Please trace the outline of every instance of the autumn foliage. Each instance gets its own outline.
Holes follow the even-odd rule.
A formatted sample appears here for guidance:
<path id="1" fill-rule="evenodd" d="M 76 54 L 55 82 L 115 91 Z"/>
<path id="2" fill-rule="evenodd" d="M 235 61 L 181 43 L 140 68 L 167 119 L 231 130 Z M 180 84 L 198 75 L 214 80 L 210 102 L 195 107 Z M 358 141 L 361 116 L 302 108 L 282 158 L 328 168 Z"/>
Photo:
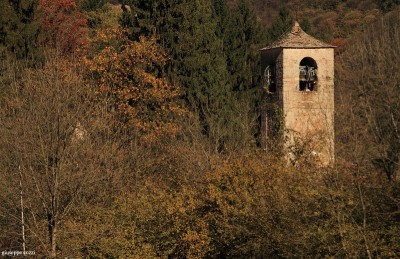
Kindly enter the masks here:
<path id="1" fill-rule="evenodd" d="M 43 43 L 59 49 L 63 53 L 73 53 L 86 47 L 87 41 L 87 18 L 78 8 L 76 2 L 73 0 L 41 0 L 39 3 L 39 13 L 38 20 L 43 30 L 43 34 L 40 41 Z"/>
<path id="2" fill-rule="evenodd" d="M 265 97 L 261 86 L 252 88 L 247 83 L 247 54 L 254 50 L 243 35 L 241 18 L 249 20 L 247 15 L 234 16 L 234 9 L 227 9 L 226 16 L 238 17 L 224 26 L 233 32 L 211 43 L 216 32 L 223 33 L 223 27 L 208 21 L 214 18 L 210 4 L 244 3 L 248 0 L 191 1 L 187 0 L 134 0 L 130 10 L 150 2 L 158 5 L 161 15 L 166 18 L 164 39 L 171 36 L 176 51 L 170 52 L 159 30 L 151 30 L 155 35 L 138 35 L 133 42 L 116 22 L 122 15 L 121 7 L 107 3 L 101 9 L 95 0 L 30 0 L 0 1 L 0 20 L 9 22 L 0 24 L 0 43 L 17 56 L 0 56 L 0 178 L 0 248 L 5 251 L 34 251 L 41 258 L 400 258 L 400 182 L 398 173 L 400 157 L 400 62 L 400 12 L 396 11 L 351 38 L 319 30 L 336 21 L 336 13 L 313 15 L 308 9 L 310 28 L 328 36 L 338 52 L 335 62 L 335 165 L 322 167 L 311 153 L 310 139 L 297 139 L 290 149 L 295 152 L 296 163 L 290 163 L 279 139 L 275 148 L 266 152 L 257 139 L 260 116 Z M 6 17 L 7 13 L 27 12 L 27 8 L 9 8 L 11 3 L 21 5 L 40 1 L 40 13 L 30 13 L 46 32 L 37 31 L 33 23 L 28 33 L 25 17 Z M 43 63 L 28 60 L 36 46 L 36 37 L 29 48 L 16 49 L 34 33 L 40 35 L 44 51 Z M 314 0 L 314 4 L 329 10 L 371 1 Z M 85 18 L 78 10 L 81 6 L 97 24 L 90 28 L 87 53 L 77 56 L 86 44 Z M 191 106 L 182 90 L 201 96 L 202 106 Z M 367 12 L 348 14 L 343 28 L 349 28 Z M 178 6 L 184 20 L 176 19 L 176 12 L 166 12 L 163 4 Z M 224 68 L 227 60 L 234 61 L 229 74 L 213 73 Z M 170 34 L 172 24 L 184 27 L 176 34 Z M 209 117 L 201 117 L 196 111 L 207 107 Z M 238 91 L 220 91 L 226 89 L 235 80 Z M 231 56 L 216 67 L 216 61 L 227 54 Z M 169 67 L 179 61 L 180 74 Z M 272 0 L 264 9 L 277 7 Z M 232 93 L 233 99 L 226 99 L 226 93 Z M 257 64 L 254 73 L 260 73 Z M 16 28 L 15 21 L 22 21 Z"/>
<path id="3" fill-rule="evenodd" d="M 333 40 L 332 40 L 330 44 L 336 47 L 335 50 L 335 54 L 339 54 L 344 51 L 344 47 L 345 41 L 343 38 L 338 38 Z"/>
<path id="4" fill-rule="evenodd" d="M 157 139 L 160 135 L 176 135 L 179 130 L 179 125 L 174 121 L 177 117 L 185 115 L 185 110 L 175 101 L 180 93 L 179 88 L 171 85 L 163 78 L 157 74 L 157 67 L 162 66 L 167 60 L 166 56 L 157 44 L 155 38 L 141 38 L 140 41 L 132 41 L 127 38 L 123 32 L 117 30 L 100 33 L 99 40 L 104 43 L 119 42 L 118 48 L 116 45 L 109 44 L 101 50 L 91 59 L 87 59 L 87 65 L 98 83 L 98 89 L 100 94 L 111 97 L 113 101 L 111 109 L 117 114 L 118 124 L 125 128 L 134 130 L 141 133 L 143 140 Z"/>

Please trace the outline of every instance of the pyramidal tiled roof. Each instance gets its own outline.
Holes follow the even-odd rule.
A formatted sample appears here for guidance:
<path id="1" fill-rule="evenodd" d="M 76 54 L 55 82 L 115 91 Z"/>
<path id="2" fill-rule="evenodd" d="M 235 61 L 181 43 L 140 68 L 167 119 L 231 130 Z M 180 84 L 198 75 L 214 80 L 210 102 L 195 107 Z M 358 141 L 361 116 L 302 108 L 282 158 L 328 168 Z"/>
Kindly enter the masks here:
<path id="1" fill-rule="evenodd" d="M 314 38 L 303 31 L 300 26 L 298 22 L 296 21 L 290 32 L 286 34 L 279 40 L 275 42 L 271 45 L 260 50 L 265 50 L 277 48 L 334 48 L 335 46 L 328 44 Z"/>

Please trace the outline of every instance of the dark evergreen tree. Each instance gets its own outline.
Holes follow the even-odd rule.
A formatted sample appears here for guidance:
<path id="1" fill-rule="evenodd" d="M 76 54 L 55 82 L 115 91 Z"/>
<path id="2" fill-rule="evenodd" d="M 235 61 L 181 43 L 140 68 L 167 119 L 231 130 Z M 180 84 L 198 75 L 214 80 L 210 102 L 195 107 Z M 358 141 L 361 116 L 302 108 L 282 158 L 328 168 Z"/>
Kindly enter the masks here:
<path id="1" fill-rule="evenodd" d="M 156 1 L 136 0 L 131 0 L 128 5 L 129 9 L 128 10 L 123 3 L 123 14 L 121 22 L 123 26 L 128 28 L 132 30 L 131 35 L 132 38 L 136 39 L 140 36 L 147 36 L 151 35 L 154 30 L 154 24 L 152 20 L 154 16 L 153 12 Z"/>
<path id="2" fill-rule="evenodd" d="M 290 12 L 289 8 L 285 5 L 283 5 L 280 9 L 278 18 L 274 21 L 271 27 L 269 28 L 268 33 L 268 37 L 269 43 L 271 43 L 277 40 L 290 30 L 293 25 L 293 17 Z"/>
<path id="3" fill-rule="evenodd" d="M 0 3 L 0 51 L 4 54 L 9 51 L 19 58 L 24 58 L 35 55 L 38 51 L 37 44 L 37 40 L 39 33 L 39 27 L 35 22 L 35 12 L 38 0 L 2 0 Z"/>
<path id="4" fill-rule="evenodd" d="M 388 11 L 393 10 L 396 6 L 400 5 L 400 0 L 378 0 L 376 1 L 379 6 L 382 10 L 387 12 Z"/>
<path id="5" fill-rule="evenodd" d="M 223 54 L 223 40 L 217 36 L 217 27 L 216 18 L 210 1 L 187 1 L 176 6 L 177 22 L 176 26 L 177 30 L 175 35 L 171 35 L 168 39 L 172 39 L 171 36 L 175 36 L 176 41 L 172 41 L 173 45 L 172 52 L 173 63 L 171 65 L 172 76 L 176 82 L 187 89 L 186 97 L 190 105 L 197 111 L 200 116 L 205 132 L 213 143 L 215 148 L 221 149 L 226 143 L 229 136 L 229 130 L 234 122 L 234 100 L 225 58 Z"/>
<path id="6" fill-rule="evenodd" d="M 220 33 L 224 41 L 224 51 L 227 61 L 228 70 L 231 76 L 230 81 L 233 85 L 233 89 L 236 91 L 242 91 L 257 86 L 260 73 L 259 72 L 259 56 L 258 49 L 262 40 L 262 34 L 257 22 L 255 13 L 251 6 L 247 0 L 241 0 L 237 1 L 235 8 L 228 9 L 227 0 L 216 0 L 214 1 L 216 13 L 219 14 L 220 20 Z"/>
<path id="7" fill-rule="evenodd" d="M 260 60 L 259 49 L 266 43 L 266 37 L 262 32 L 257 20 L 252 4 L 247 0 L 238 0 L 234 1 L 222 0 L 214 0 L 214 9 L 218 19 L 218 35 L 223 39 L 224 43 L 223 49 L 229 75 L 229 81 L 233 89 L 236 103 L 236 127 L 231 130 L 231 134 L 237 135 L 236 139 L 241 139 L 244 141 L 238 145 L 242 146 L 252 142 L 259 131 L 259 127 L 256 118 L 258 117 L 261 100 L 263 95 L 259 91 L 261 83 Z"/>
<path id="8" fill-rule="evenodd" d="M 217 36 L 224 39 L 226 30 L 230 26 L 229 24 L 231 20 L 232 17 L 229 12 L 230 11 L 228 5 L 228 0 L 213 0 L 213 7 L 215 15 L 217 18 Z"/>
<path id="9" fill-rule="evenodd" d="M 306 32 L 308 34 L 312 34 L 311 27 L 311 23 L 309 19 L 305 18 L 304 18 L 300 21 L 300 25 L 304 32 Z"/>
<path id="10" fill-rule="evenodd" d="M 145 0 L 126 0 L 122 2 L 122 8 L 123 12 L 121 20 L 121 25 L 125 28 L 130 30 L 130 38 L 137 40 L 141 36 L 149 36 L 156 35 L 160 36 L 161 31 L 166 28 L 167 22 L 167 17 L 171 16 L 172 7 L 177 5 L 178 1 L 170 0 L 155 0 L 151 1 Z"/>

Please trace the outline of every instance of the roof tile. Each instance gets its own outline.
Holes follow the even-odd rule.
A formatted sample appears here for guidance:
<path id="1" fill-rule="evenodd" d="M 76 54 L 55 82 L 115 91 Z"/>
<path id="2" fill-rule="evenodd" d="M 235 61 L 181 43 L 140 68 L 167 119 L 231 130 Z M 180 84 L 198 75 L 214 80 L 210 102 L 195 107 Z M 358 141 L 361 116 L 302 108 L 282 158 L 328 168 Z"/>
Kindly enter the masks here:
<path id="1" fill-rule="evenodd" d="M 286 34 L 279 40 L 275 42 L 271 45 L 260 50 L 265 50 L 277 48 L 334 48 L 335 46 L 328 44 L 316 39 L 304 32 L 297 21 L 296 21 L 290 32 Z"/>

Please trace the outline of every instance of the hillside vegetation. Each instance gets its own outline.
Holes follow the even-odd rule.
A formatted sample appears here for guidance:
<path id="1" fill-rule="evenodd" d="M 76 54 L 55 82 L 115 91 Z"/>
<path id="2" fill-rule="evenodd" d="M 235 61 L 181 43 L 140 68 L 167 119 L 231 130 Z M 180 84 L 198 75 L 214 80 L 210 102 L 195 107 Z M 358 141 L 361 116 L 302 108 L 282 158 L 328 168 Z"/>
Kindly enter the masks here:
<path id="1" fill-rule="evenodd" d="M 277 257 L 400 258 L 400 182 L 397 175 L 400 149 L 399 123 L 400 69 L 400 10 L 394 1 L 335 1 L 287 1 L 288 7 L 299 5 L 298 15 L 311 33 L 326 39 L 348 38 L 336 54 L 335 106 L 336 164 L 330 167 L 321 167 L 317 158 L 309 156 L 307 140 L 299 144 L 296 160 L 289 164 L 279 147 L 267 153 L 260 145 L 259 119 L 263 95 L 258 49 L 280 36 L 293 19 L 293 10 L 278 5 L 278 1 L 253 1 L 133 0 L 124 5 L 112 5 L 108 1 L 74 0 L 9 0 L 0 2 L 0 227 L 0 249 L 4 251 L 34 251 L 40 258 L 272 258 Z M 352 11 L 358 18 L 342 26 Z M 376 17 L 366 19 L 371 11 Z"/>
<path id="2" fill-rule="evenodd" d="M 305 0 L 289 0 L 285 1 L 271 0 L 252 0 L 256 10 L 258 19 L 266 28 L 270 27 L 276 20 L 282 7 L 287 7 L 291 12 L 291 16 L 302 22 L 304 29 L 308 29 L 308 32 L 317 37 L 329 42 L 336 39 L 340 43 L 342 39 L 346 39 L 352 34 L 357 31 L 361 31 L 367 27 L 383 14 L 394 9 L 400 2 L 397 0 Z"/>

